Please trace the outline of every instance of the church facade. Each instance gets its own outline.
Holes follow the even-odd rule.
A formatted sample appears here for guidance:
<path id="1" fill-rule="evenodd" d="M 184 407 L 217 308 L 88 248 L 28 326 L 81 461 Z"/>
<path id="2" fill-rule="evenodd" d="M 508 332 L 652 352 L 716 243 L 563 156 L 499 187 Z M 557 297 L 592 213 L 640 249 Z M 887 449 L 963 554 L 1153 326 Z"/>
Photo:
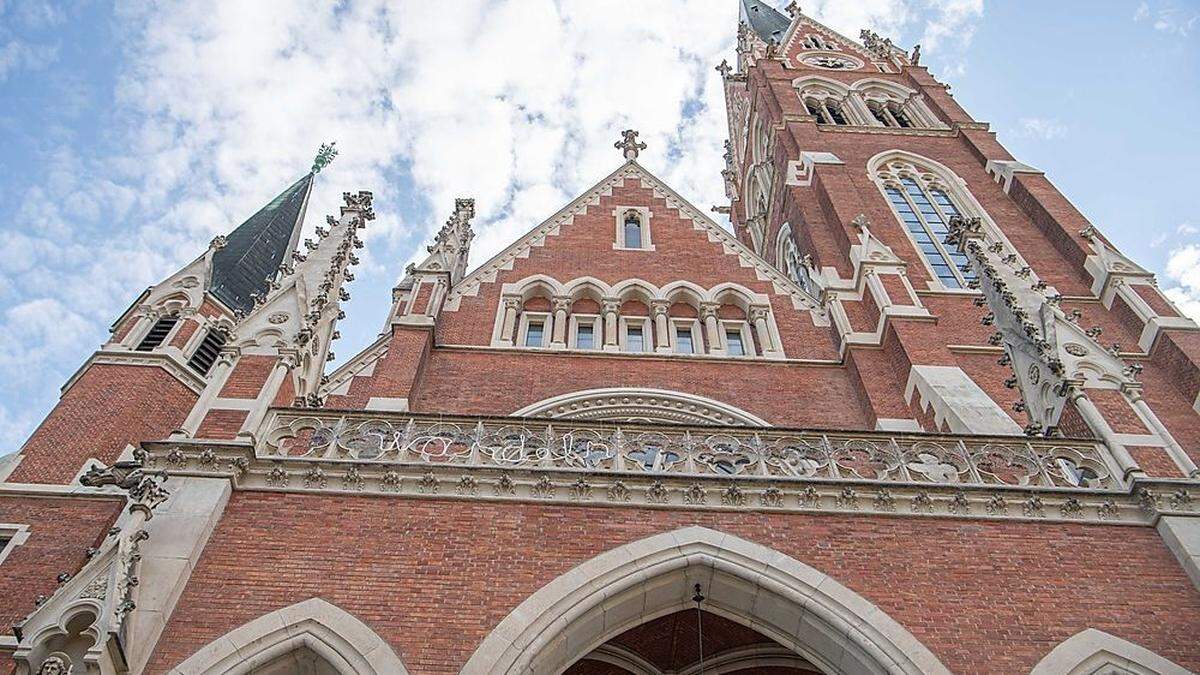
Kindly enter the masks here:
<path id="1" fill-rule="evenodd" d="M 1200 330 L 1159 291 L 1152 274 L 1116 250 L 1038 170 L 1015 159 L 909 52 L 870 32 L 847 38 L 791 7 L 783 14 L 760 0 L 741 0 L 736 64 L 720 64 L 729 121 L 722 226 L 638 163 L 647 148 L 630 129 L 614 145 L 615 170 L 481 266 L 468 270 L 475 202 L 459 198 L 421 263 L 408 266 L 375 342 L 337 365 L 332 349 L 372 210 L 371 192 L 345 192 L 344 206 L 301 242 L 309 194 L 334 152 L 324 147 L 312 170 L 179 272 L 147 290 L 114 322 L 111 336 L 63 387 L 60 402 L 0 472 L 0 613 L 13 631 L 0 639 L 0 669 L 20 674 L 485 674 L 655 675 L 669 673 L 1188 673 L 1200 667 Z"/>

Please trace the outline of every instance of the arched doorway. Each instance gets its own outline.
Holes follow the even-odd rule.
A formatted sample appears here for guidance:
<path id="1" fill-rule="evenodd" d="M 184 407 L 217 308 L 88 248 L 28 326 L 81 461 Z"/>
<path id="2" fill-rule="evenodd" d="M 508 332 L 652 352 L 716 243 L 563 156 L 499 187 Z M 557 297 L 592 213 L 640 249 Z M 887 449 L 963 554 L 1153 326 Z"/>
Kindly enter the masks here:
<path id="1" fill-rule="evenodd" d="M 753 631 L 825 673 L 937 675 L 950 673 L 935 656 L 883 610 L 816 569 L 767 547 L 706 528 L 693 526 L 630 543 L 592 558 L 548 583 L 519 605 L 485 638 L 462 670 L 465 675 L 533 673 L 561 673 L 631 630 L 695 607 L 693 586 L 700 584 L 704 597 L 703 610 Z"/>

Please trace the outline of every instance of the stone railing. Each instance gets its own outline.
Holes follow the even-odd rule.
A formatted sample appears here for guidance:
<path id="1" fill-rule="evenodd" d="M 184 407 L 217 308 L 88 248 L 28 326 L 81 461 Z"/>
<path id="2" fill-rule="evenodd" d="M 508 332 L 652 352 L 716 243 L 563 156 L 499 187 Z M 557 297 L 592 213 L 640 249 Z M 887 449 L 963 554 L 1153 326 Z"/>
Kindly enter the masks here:
<path id="1" fill-rule="evenodd" d="M 1124 488 L 1103 451 L 1096 443 L 1080 440 L 870 432 L 833 432 L 771 428 L 692 427 L 515 418 L 484 418 L 288 409 L 274 411 L 255 451 L 259 458 L 435 467 L 509 469 L 678 477 L 700 476 L 734 478 L 846 480 L 1030 488 L 1036 487 L 1108 490 Z"/>

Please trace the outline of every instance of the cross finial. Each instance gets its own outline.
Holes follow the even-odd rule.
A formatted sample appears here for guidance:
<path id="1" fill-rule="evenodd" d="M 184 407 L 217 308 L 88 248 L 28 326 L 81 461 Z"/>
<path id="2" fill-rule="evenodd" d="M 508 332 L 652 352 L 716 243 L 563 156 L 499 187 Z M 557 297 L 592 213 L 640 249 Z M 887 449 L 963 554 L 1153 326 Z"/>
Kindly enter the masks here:
<path id="1" fill-rule="evenodd" d="M 637 158 L 640 151 L 647 147 L 644 142 L 638 142 L 637 137 L 640 132 L 630 129 L 622 132 L 622 139 L 614 144 L 615 148 L 622 149 L 625 159 L 629 160 L 633 160 Z"/>
<path id="2" fill-rule="evenodd" d="M 796 1 L 792 1 L 785 7 L 785 11 L 787 12 L 790 17 L 794 18 L 799 15 L 802 11 L 800 6 Z"/>
<path id="3" fill-rule="evenodd" d="M 726 59 L 723 59 L 719 65 L 714 69 L 720 73 L 723 79 L 728 79 L 733 69 L 728 63 Z"/>
<path id="4" fill-rule="evenodd" d="M 322 143 L 315 157 L 310 171 L 315 174 L 320 172 L 324 168 L 329 165 L 338 154 L 337 150 L 334 146 L 336 145 L 336 141 L 326 144 Z"/>

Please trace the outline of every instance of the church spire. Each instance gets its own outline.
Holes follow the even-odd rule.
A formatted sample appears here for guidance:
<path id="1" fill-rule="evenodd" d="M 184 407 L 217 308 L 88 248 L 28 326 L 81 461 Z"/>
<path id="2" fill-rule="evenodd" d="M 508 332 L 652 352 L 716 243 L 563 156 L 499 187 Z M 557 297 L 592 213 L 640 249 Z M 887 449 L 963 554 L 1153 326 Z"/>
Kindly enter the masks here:
<path id="1" fill-rule="evenodd" d="M 764 42 L 776 44 L 780 43 L 791 24 L 791 20 L 768 3 L 762 0 L 740 0 L 739 22 L 749 26 Z"/>

